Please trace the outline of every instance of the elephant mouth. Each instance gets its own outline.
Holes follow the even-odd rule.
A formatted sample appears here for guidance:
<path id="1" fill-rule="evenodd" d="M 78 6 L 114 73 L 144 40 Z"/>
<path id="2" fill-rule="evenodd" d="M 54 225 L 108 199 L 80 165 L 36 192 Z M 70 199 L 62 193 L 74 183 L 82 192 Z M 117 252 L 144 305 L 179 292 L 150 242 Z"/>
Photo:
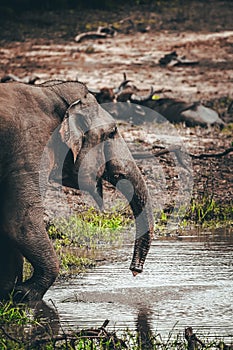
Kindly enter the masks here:
<path id="1" fill-rule="evenodd" d="M 88 192 L 92 197 L 98 206 L 101 211 L 102 211 L 104 206 L 103 199 L 103 187 L 102 178 L 100 177 L 95 180 L 93 182 L 88 184 L 88 185 L 85 183 L 80 183 L 80 181 L 78 181 L 78 185 L 80 190 L 83 190 Z"/>
<path id="2" fill-rule="evenodd" d="M 95 171 L 95 169 L 88 169 L 88 167 L 82 168 L 84 167 L 77 166 L 77 160 L 74 165 L 74 169 L 72 178 L 76 185 L 76 188 L 82 191 L 88 192 L 94 200 L 98 206 L 100 210 L 103 210 L 103 185 L 102 176 L 103 170 L 99 169 L 98 171 Z"/>
<path id="3" fill-rule="evenodd" d="M 78 174 L 76 169 L 72 174 L 72 175 L 68 174 L 64 174 L 64 176 L 62 176 L 62 181 L 61 178 L 57 179 L 53 178 L 53 180 L 62 184 L 63 186 L 68 187 L 82 191 L 88 192 L 92 197 L 98 206 L 100 210 L 103 210 L 103 187 L 102 178 L 97 176 L 94 180 L 92 178 L 90 182 L 90 174 L 86 177 L 82 177 Z"/>
<path id="4" fill-rule="evenodd" d="M 105 165 L 100 166 L 90 161 L 87 162 L 85 158 L 81 162 L 79 156 L 75 162 L 71 150 L 69 150 L 66 155 L 62 167 L 56 166 L 52 169 L 49 176 L 49 180 L 63 186 L 82 191 L 88 192 L 92 197 L 98 206 L 100 210 L 103 210 L 103 192 L 102 175 L 104 172 Z"/>

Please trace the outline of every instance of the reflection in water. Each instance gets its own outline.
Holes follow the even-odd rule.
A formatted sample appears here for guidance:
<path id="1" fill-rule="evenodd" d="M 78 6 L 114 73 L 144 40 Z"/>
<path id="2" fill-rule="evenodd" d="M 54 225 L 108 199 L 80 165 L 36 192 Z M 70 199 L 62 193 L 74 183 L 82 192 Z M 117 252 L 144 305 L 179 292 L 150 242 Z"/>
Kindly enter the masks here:
<path id="1" fill-rule="evenodd" d="M 110 319 L 109 327 L 119 330 L 124 329 L 139 330 L 142 341 L 148 341 L 151 330 L 161 334 L 162 338 L 166 338 L 175 325 L 174 333 L 183 332 L 186 326 L 193 326 L 194 332 L 207 335 L 209 338 L 218 336 L 233 339 L 232 313 L 233 282 L 233 234 L 226 232 L 218 232 L 214 235 L 210 232 L 198 235 L 190 231 L 189 236 L 184 235 L 171 239 L 159 239 L 154 241 L 145 266 L 144 272 L 135 278 L 132 277 L 128 268 L 130 261 L 120 261 L 107 264 L 96 268 L 83 276 L 78 276 L 68 281 L 58 283 L 52 287 L 45 297 L 53 300 L 59 311 L 62 326 L 67 329 L 72 327 L 81 328 L 100 327 L 105 319 Z M 132 246 L 124 245 L 119 255 L 130 257 Z"/>
<path id="2" fill-rule="evenodd" d="M 141 346 L 142 349 L 147 349 L 149 350 L 154 348 L 152 340 L 152 333 L 151 326 L 149 320 L 149 316 L 151 313 L 151 309 L 150 311 L 147 307 L 143 307 L 139 309 L 136 324 L 136 330 L 138 334 L 138 341 Z"/>

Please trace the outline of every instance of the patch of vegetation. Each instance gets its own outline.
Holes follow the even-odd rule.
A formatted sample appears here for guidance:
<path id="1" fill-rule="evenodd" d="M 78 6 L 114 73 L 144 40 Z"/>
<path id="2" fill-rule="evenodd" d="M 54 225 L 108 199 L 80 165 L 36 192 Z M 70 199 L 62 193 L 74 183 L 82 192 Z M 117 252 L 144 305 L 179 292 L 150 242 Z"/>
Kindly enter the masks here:
<path id="1" fill-rule="evenodd" d="M 66 251 L 60 247 L 59 251 L 57 248 L 56 250 L 60 259 L 61 263 L 61 270 L 63 273 L 68 272 L 79 273 L 84 272 L 87 268 L 91 268 L 95 266 L 96 264 L 94 258 L 90 258 L 83 256 L 77 256 L 77 253 L 73 253 L 70 250 Z"/>
<path id="2" fill-rule="evenodd" d="M 106 212 L 100 212 L 90 207 L 89 209 L 76 215 L 72 215 L 67 218 L 59 218 L 50 223 L 47 229 L 49 237 L 53 240 L 57 254 L 60 258 L 62 271 L 63 273 L 69 271 L 70 269 L 74 272 L 82 272 L 87 268 L 95 266 L 95 256 L 97 251 L 99 251 L 107 246 L 116 247 L 121 244 L 122 230 L 129 224 L 131 220 L 116 209 L 110 213 Z"/>
<path id="3" fill-rule="evenodd" d="M 155 215 L 157 219 L 155 225 L 155 229 L 161 233 L 159 234 L 163 234 L 167 232 L 167 226 L 168 222 L 172 226 L 172 220 L 174 220 L 174 227 L 178 228 L 176 222 L 179 222 L 179 227 L 184 229 L 184 228 L 196 226 L 204 228 L 207 227 L 219 228 L 220 227 L 231 227 L 233 224 L 233 205 L 221 205 L 216 202 L 211 196 L 205 196 L 198 200 L 192 199 L 188 209 L 180 208 L 174 215 L 173 208 L 170 208 L 165 211 L 163 210 Z"/>
<path id="4" fill-rule="evenodd" d="M 8 324 L 12 325 L 15 324 L 20 325 L 24 325 L 28 323 L 29 317 L 28 313 L 30 312 L 30 309 L 28 308 L 24 305 L 23 306 L 19 304 L 15 305 L 14 304 L 12 300 L 10 300 L 6 302 L 0 302 L 0 326 L 2 326 Z"/>
<path id="5" fill-rule="evenodd" d="M 189 208 L 186 214 L 185 219 L 189 219 L 193 223 L 204 226 L 207 226 L 212 223 L 216 225 L 224 224 L 224 226 L 233 223 L 233 205 L 218 205 L 212 197 L 204 197 L 199 201 L 192 200 Z"/>
<path id="6" fill-rule="evenodd" d="M 31 336 L 26 338 L 23 334 L 23 330 L 25 331 L 27 325 L 29 329 L 38 326 L 40 327 L 40 320 L 33 319 L 33 317 L 27 315 L 25 311 L 25 306 L 14 306 L 11 301 L 5 304 L 0 303 L 0 315 L 3 315 L 0 325 L 0 350 L 6 349 L 23 350 L 29 349 L 32 350 L 38 349 L 49 350 L 55 349 L 59 350 L 108 350 L 112 349 L 119 350 L 125 349 L 134 350 L 139 350 L 150 349 L 159 350 L 172 349 L 176 350 L 187 349 L 187 343 L 182 334 L 174 334 L 174 329 L 169 333 L 167 339 L 163 339 L 160 334 L 151 331 L 145 332 L 134 332 L 126 330 L 118 336 L 116 332 L 109 332 L 103 327 L 99 329 L 85 330 L 81 331 L 50 335 L 39 333 L 30 333 Z M 201 339 L 204 345 L 203 349 L 214 349 L 212 348 L 224 349 L 228 348 L 222 339 L 217 339 L 210 341 L 207 338 Z M 19 329 L 19 325 L 23 325 L 24 328 Z M 7 327 L 10 322 L 11 328 Z"/>
<path id="7" fill-rule="evenodd" d="M 89 209 L 77 215 L 72 215 L 67 218 L 60 218 L 53 221 L 48 228 L 48 233 L 51 239 L 58 239 L 63 246 L 74 246 L 82 248 L 86 247 L 90 249 L 95 248 L 103 244 L 113 244 L 119 239 L 121 230 L 129 224 L 130 219 L 126 217 L 120 212 L 114 209 L 111 213 L 105 212 L 100 212 L 90 207 Z"/>
<path id="8" fill-rule="evenodd" d="M 28 306 L 23 304 L 19 304 L 15 305 L 12 300 L 4 302 L 0 302 L 0 350 L 7 349 L 14 349 L 19 350 L 27 348 L 23 345 L 23 339 L 25 336 L 25 330 L 38 323 L 32 318 L 32 310 Z"/>

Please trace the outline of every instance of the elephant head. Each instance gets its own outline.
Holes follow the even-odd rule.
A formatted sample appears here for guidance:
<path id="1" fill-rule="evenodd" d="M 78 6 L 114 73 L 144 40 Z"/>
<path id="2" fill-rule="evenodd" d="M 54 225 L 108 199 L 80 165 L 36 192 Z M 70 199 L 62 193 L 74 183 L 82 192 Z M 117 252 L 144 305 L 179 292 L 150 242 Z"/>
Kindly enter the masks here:
<path id="1" fill-rule="evenodd" d="M 79 100 L 70 105 L 66 112 L 65 117 L 61 125 L 60 134 L 62 139 L 73 153 L 68 152 L 64 161 L 63 174 L 63 184 L 71 187 L 80 189 L 89 192 L 101 209 L 103 202 L 102 180 L 106 180 L 119 190 L 127 199 L 131 207 L 136 223 L 136 236 L 135 247 L 132 262 L 130 268 L 134 275 L 142 271 L 144 262 L 149 249 L 153 234 L 153 218 L 149 195 L 145 182 L 125 142 L 121 136 L 114 120 L 100 105 Z M 67 176 L 67 169 L 70 176 Z"/>

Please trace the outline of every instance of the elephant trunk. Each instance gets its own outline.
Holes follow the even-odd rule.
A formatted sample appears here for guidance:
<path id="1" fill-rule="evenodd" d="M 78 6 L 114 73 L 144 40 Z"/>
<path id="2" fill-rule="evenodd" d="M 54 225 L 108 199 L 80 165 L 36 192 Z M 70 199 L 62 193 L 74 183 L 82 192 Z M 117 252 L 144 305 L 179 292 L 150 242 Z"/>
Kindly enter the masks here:
<path id="1" fill-rule="evenodd" d="M 145 182 L 125 143 L 118 133 L 116 140 L 109 140 L 105 145 L 105 149 L 106 169 L 104 174 L 104 178 L 118 189 L 127 199 L 131 207 L 135 219 L 136 227 L 136 234 L 133 257 L 131 262 L 130 269 L 135 276 L 138 273 L 142 272 L 144 263 L 152 241 L 154 230 L 154 224 L 152 208 L 151 206 L 149 193 Z M 116 150 L 118 150 L 118 154 L 116 154 Z M 116 146 L 117 142 L 120 145 Z"/>
<path id="2" fill-rule="evenodd" d="M 134 214 L 135 219 L 136 225 L 136 236 L 133 256 L 130 268 L 135 276 L 138 273 L 142 272 L 144 263 L 150 247 L 154 232 L 154 225 L 151 205 L 148 203 L 149 199 L 148 196 L 145 202 L 138 204 L 140 200 L 137 194 L 130 203 L 130 205 Z M 135 213 L 139 212 L 139 215 L 135 214 Z"/>

